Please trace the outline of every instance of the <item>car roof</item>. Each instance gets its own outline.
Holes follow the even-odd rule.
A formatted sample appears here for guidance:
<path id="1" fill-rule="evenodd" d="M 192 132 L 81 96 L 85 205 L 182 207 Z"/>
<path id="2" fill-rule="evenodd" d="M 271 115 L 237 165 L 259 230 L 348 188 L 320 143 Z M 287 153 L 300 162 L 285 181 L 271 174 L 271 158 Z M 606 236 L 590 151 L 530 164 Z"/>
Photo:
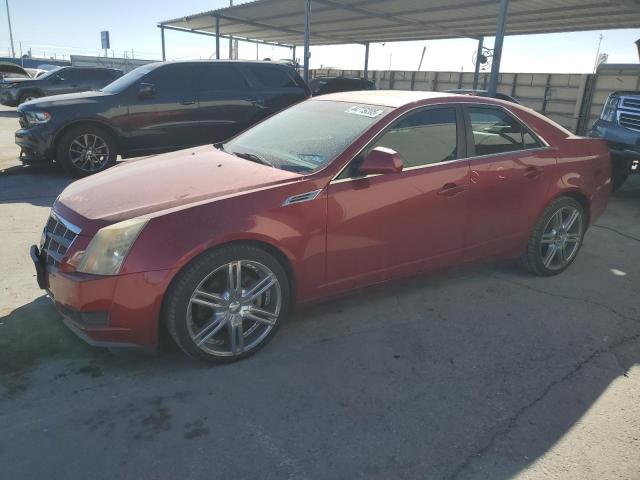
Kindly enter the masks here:
<path id="1" fill-rule="evenodd" d="M 279 61 L 250 60 L 233 60 L 225 59 L 221 60 L 215 59 L 196 59 L 194 60 L 182 60 L 159 62 L 154 62 L 143 65 L 144 66 L 153 66 L 158 67 L 163 65 L 176 64 L 200 64 L 223 63 L 242 64 L 261 65 L 265 65 L 286 68 L 293 68 L 292 66 L 283 62 Z"/>
<path id="2" fill-rule="evenodd" d="M 361 91 L 355 91 L 335 93 L 314 97 L 314 101 L 336 101 L 367 104 L 384 106 L 396 108 L 409 104 L 431 100 L 438 100 L 447 98 L 454 99 L 465 98 L 459 95 L 447 93 L 420 91 L 386 90 L 363 90 Z"/>
<path id="3" fill-rule="evenodd" d="M 101 70 L 119 70 L 119 69 L 111 67 L 91 66 L 76 66 L 70 65 L 72 66 L 64 66 L 60 68 L 72 68 L 82 70 L 82 69 Z"/>

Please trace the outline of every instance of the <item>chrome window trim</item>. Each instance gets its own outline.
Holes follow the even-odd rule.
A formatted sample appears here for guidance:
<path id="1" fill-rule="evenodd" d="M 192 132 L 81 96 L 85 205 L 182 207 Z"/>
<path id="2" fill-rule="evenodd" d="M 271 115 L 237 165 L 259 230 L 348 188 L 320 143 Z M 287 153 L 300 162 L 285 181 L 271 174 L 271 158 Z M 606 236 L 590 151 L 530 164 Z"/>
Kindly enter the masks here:
<path id="1" fill-rule="evenodd" d="M 525 122 L 518 116 L 502 105 L 490 103 L 478 102 L 458 101 L 460 102 L 444 102 L 417 106 L 405 112 L 401 115 L 391 120 L 381 128 L 380 133 L 402 117 L 420 109 L 435 107 L 449 106 L 453 108 L 459 105 L 463 106 L 479 106 L 497 108 L 502 110 L 516 119 L 536 140 L 540 141 L 543 145 L 539 147 L 517 150 L 495 154 L 467 157 L 440 162 L 410 167 L 404 169 L 399 173 L 441 165 L 462 161 L 463 160 L 471 162 L 473 160 L 489 157 L 501 156 L 518 152 L 525 152 L 552 149 L 551 145 L 542 137 L 532 132 Z M 354 159 L 358 157 L 375 139 L 374 138 L 364 146 L 350 159 L 345 164 L 341 170 L 330 180 L 329 185 L 342 183 L 376 177 L 382 174 L 376 174 L 366 175 L 359 177 L 353 177 L 341 179 L 338 178 Z"/>
<path id="2" fill-rule="evenodd" d="M 491 154 L 481 155 L 469 157 L 466 158 L 467 160 L 472 161 L 478 159 L 483 159 L 489 157 L 499 157 L 511 154 L 522 152 L 531 152 L 540 151 L 553 150 L 553 147 L 549 146 L 540 146 L 542 147 L 531 148 L 519 150 L 514 150 L 510 151 Z"/>

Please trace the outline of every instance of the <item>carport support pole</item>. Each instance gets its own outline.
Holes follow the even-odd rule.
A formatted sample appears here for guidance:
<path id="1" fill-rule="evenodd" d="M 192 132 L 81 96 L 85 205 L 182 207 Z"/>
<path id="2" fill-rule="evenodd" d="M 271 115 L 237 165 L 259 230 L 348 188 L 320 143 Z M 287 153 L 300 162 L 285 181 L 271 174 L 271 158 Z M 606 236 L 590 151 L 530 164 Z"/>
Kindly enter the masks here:
<path id="1" fill-rule="evenodd" d="M 296 48 L 295 44 L 292 48 L 292 59 L 295 66 L 296 60 Z"/>
<path id="2" fill-rule="evenodd" d="M 369 53 L 369 46 L 370 46 L 369 42 L 365 42 L 365 55 L 364 70 L 363 75 L 365 80 L 369 79 L 368 78 L 368 73 Z"/>
<path id="3" fill-rule="evenodd" d="M 498 17 L 494 49 L 490 80 L 488 91 L 488 95 L 491 97 L 495 97 L 497 92 L 497 87 L 500 70 L 500 64 L 506 27 L 509 0 L 500 0 L 500 8 Z"/>
<path id="4" fill-rule="evenodd" d="M 220 37 L 219 33 L 220 27 L 220 17 L 216 15 L 215 20 L 216 43 L 216 59 L 220 60 Z"/>
<path id="5" fill-rule="evenodd" d="M 305 0 L 305 18 L 304 41 L 304 66 L 303 77 L 306 82 L 310 81 L 309 80 L 309 53 L 310 31 L 311 0 Z"/>
<path id="6" fill-rule="evenodd" d="M 162 60 L 165 61 L 166 61 L 165 41 L 165 36 L 164 27 L 162 26 L 160 26 L 161 33 L 161 37 L 162 55 Z"/>
<path id="7" fill-rule="evenodd" d="M 476 58 L 475 70 L 474 74 L 473 85 L 473 90 L 477 90 L 478 86 L 482 55 L 484 38 L 482 35 L 478 40 L 478 48 Z"/>

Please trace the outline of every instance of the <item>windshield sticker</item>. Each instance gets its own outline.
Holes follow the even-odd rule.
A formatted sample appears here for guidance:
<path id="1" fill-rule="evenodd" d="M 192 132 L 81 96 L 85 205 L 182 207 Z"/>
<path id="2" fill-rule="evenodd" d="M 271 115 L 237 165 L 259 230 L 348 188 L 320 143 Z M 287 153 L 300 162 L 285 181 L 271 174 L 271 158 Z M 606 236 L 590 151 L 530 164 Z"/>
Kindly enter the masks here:
<path id="1" fill-rule="evenodd" d="M 371 107 L 363 106 L 353 106 L 348 109 L 344 111 L 346 113 L 363 116 L 371 118 L 374 118 L 382 114 L 384 110 Z"/>

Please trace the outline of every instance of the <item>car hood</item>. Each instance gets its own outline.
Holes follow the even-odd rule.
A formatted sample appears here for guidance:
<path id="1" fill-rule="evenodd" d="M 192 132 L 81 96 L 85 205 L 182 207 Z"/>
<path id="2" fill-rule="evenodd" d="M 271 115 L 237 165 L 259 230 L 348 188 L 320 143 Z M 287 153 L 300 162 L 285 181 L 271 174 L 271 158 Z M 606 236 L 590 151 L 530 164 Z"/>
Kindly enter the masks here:
<path id="1" fill-rule="evenodd" d="M 80 223 L 84 231 L 91 231 L 111 223 L 142 216 L 199 202 L 220 198 L 299 179 L 301 175 L 248 161 L 217 150 L 211 146 L 204 146 L 127 162 L 103 172 L 75 182 L 66 188 L 57 199 L 54 209 L 67 220 Z M 93 228 L 85 228 L 87 223 L 93 223 Z"/>
<path id="2" fill-rule="evenodd" d="M 57 95 L 35 99 L 23 104 L 23 106 L 33 107 L 38 109 L 45 108 L 52 106 L 64 106 L 90 103 L 95 101 L 99 101 L 102 97 L 112 95 L 101 91 L 87 91 L 83 92 L 74 93 Z M 38 82 L 37 78 L 34 82 Z"/>

